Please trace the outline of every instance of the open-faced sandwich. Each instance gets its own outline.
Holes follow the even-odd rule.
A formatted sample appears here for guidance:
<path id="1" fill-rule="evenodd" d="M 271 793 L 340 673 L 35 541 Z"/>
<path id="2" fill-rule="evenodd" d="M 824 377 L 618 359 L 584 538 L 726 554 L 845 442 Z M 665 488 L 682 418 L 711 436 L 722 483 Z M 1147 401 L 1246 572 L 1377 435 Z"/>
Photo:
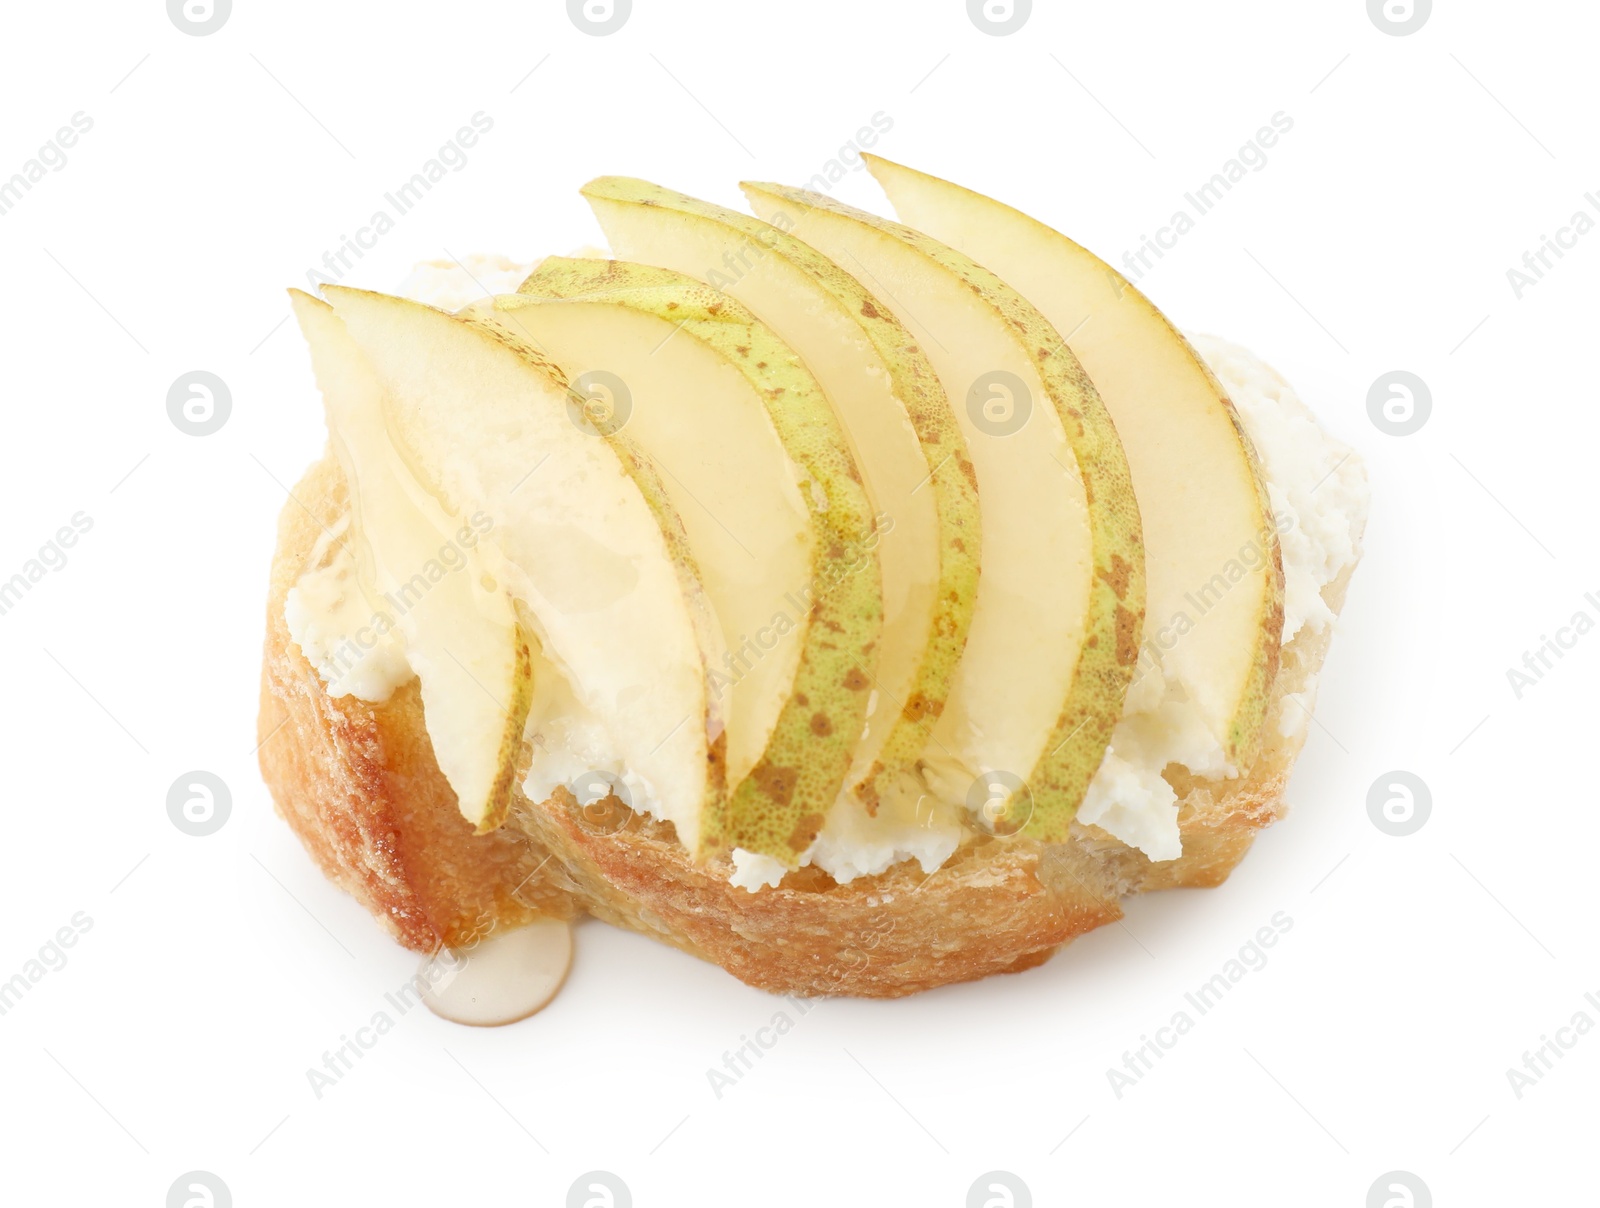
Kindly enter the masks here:
<path id="1" fill-rule="evenodd" d="M 1039 964 L 1067 940 L 1120 917 L 1119 898 L 1142 890 L 1219 884 L 1284 808 L 1284 787 L 1306 734 L 1319 673 L 1360 547 L 1367 491 L 1359 459 L 1325 434 L 1285 381 L 1248 352 L 1216 339 L 1186 338 L 1120 273 L 1054 230 L 998 202 L 914 170 L 867 157 L 905 226 L 799 188 L 745 184 L 755 218 L 638 180 L 603 177 L 584 188 L 616 259 L 552 257 L 529 267 L 491 259 L 421 267 L 396 297 L 332 285 L 292 298 L 326 408 L 330 445 L 283 510 L 268 609 L 259 758 L 280 810 L 324 869 L 413 950 L 482 954 L 499 978 L 566 939 L 566 921 L 583 912 L 668 942 L 777 993 L 893 996 Z"/>

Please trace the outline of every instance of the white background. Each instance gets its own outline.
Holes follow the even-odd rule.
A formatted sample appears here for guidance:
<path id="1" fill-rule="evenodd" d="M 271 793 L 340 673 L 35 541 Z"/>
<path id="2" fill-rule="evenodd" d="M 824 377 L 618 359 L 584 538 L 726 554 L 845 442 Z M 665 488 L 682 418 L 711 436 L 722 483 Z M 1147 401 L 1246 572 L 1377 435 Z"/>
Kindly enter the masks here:
<path id="1" fill-rule="evenodd" d="M 582 1171 L 615 1171 L 641 1204 L 962 1204 L 980 1172 L 1013 1171 L 1041 1204 L 1361 1205 L 1383 1171 L 1413 1171 L 1441 1205 L 1555 1202 L 1592 1162 L 1600 1034 L 1588 1034 L 1519 1101 L 1505 1074 L 1600 991 L 1593 921 L 1595 635 L 1516 699 L 1505 672 L 1600 590 L 1595 540 L 1597 233 L 1517 299 L 1505 273 L 1600 190 L 1592 114 L 1597 14 L 1582 3 L 1440 3 L 1420 33 L 1386 36 L 1357 0 L 1045 4 L 1012 36 L 980 33 L 957 0 L 741 5 L 640 0 L 620 33 L 587 36 L 555 2 L 451 4 L 239 0 L 219 33 L 184 35 L 157 1 L 8 5 L 0 45 L 0 180 L 17 170 L 78 110 L 94 127 L 0 222 L 6 408 L 0 438 L 0 578 L 10 577 L 79 510 L 94 527 L 0 623 L 9 798 L 0 870 L 0 981 L 16 972 L 78 911 L 94 926 L 0 1021 L 0 1118 L 7 1203 L 160 1205 L 181 1171 L 217 1172 L 240 1204 L 560 1204 Z M 1375 500 L 1368 540 L 1291 795 L 1295 808 L 1220 890 L 1151 895 L 1038 970 L 893 1002 L 824 1001 L 719 1100 L 705 1072 L 785 1005 L 681 954 L 594 923 L 580 927 L 573 978 L 549 1010 L 507 1030 L 468 1031 L 415 1011 L 318 1101 L 304 1072 L 376 1012 L 415 962 L 319 874 L 272 809 L 252 754 L 263 604 L 277 511 L 324 439 L 319 404 L 283 295 L 480 109 L 494 128 L 346 280 L 391 289 L 415 260 L 495 250 L 525 259 L 599 239 L 577 187 L 597 173 L 632 173 L 737 206 L 737 179 L 807 180 L 880 110 L 894 125 L 877 150 L 1020 205 L 1118 261 L 1280 110 L 1294 129 L 1140 284 L 1184 327 L 1227 334 L 1275 362 L 1370 466 Z M 1105 1075 L 1280 910 L 1294 926 L 1256 971 L 1119 1100 Z M 190 769 L 215 771 L 232 788 L 232 818 L 211 838 L 186 837 L 166 817 L 167 788 Z M 231 419 L 208 438 L 180 433 L 165 413 L 168 385 L 192 368 L 218 373 L 232 389 Z M 1367 418 L 1368 385 L 1398 367 L 1429 383 L 1434 411 L 1417 435 L 1389 436 Z M 1367 818 L 1368 787 L 1395 768 L 1426 780 L 1434 812 L 1419 834 L 1393 839 Z M 837 195 L 882 210 L 870 177 L 853 173 Z"/>

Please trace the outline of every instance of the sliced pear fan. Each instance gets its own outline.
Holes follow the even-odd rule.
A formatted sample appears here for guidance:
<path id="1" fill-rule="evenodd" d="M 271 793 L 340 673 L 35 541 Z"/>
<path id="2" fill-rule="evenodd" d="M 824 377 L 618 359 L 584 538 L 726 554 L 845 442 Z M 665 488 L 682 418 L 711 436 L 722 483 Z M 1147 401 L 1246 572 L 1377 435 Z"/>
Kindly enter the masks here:
<path id="1" fill-rule="evenodd" d="M 1193 703 L 1233 767 L 1254 760 L 1280 655 L 1284 582 L 1271 508 L 1253 447 L 1219 382 L 1170 322 L 1126 280 L 1084 248 L 1016 210 L 951 183 L 866 155 L 905 226 L 799 188 L 744 184 L 755 218 L 636 179 L 602 176 L 582 190 L 621 260 L 546 259 L 520 288 L 452 315 L 406 300 L 329 285 L 330 306 L 295 292 L 365 552 L 357 577 L 378 611 L 470 516 L 487 516 L 494 536 L 398 616 L 441 768 L 480 831 L 502 822 L 513 792 L 537 649 L 613 743 L 615 763 L 696 858 L 738 847 L 795 868 L 835 809 L 921 820 L 928 798 L 970 805 L 993 832 L 1063 841 L 1120 719 L 1178 692 Z"/>

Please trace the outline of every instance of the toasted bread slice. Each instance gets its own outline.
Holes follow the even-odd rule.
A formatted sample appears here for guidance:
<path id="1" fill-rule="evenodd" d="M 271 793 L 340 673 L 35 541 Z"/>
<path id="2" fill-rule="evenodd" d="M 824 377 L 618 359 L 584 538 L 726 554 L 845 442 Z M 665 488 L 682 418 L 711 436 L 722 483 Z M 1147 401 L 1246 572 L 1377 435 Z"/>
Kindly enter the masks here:
<path id="1" fill-rule="evenodd" d="M 288 632 L 283 606 L 324 528 L 334 527 L 349 506 L 338 463 L 326 456 L 299 484 L 281 516 L 268 608 L 260 722 L 260 764 L 279 810 L 329 876 L 357 898 L 408 947 L 425 953 L 540 916 L 570 917 L 581 912 L 646 934 L 723 967 L 750 985 L 782 994 L 890 997 L 1042 964 L 1064 942 L 1121 917 L 1120 898 L 1146 890 L 1214 886 L 1226 879 L 1260 831 L 1286 812 L 1283 792 L 1306 727 L 1281 725 L 1289 697 L 1313 686 L 1333 629 L 1304 630 L 1284 647 L 1260 755 L 1245 775 L 1233 780 L 1185 779 L 1178 784 L 1183 857 L 1158 864 L 1096 827 L 1075 823 L 1071 841 L 1054 845 L 975 834 L 932 876 L 910 861 L 842 885 L 814 867 L 790 872 L 778 887 L 753 893 L 730 884 L 727 859 L 696 865 L 669 826 L 638 815 L 597 825 L 564 791 L 541 803 L 517 795 L 504 828 L 475 837 L 434 759 L 414 681 L 380 705 L 330 696 Z M 1335 613 L 1340 609 L 1353 565 L 1322 593 Z"/>

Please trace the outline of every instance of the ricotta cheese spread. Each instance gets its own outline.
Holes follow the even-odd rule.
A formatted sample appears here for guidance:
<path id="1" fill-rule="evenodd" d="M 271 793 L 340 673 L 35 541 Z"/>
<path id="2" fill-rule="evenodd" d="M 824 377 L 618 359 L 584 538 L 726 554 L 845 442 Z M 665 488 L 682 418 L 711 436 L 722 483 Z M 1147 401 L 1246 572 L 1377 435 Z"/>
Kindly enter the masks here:
<path id="1" fill-rule="evenodd" d="M 374 607 L 361 586 L 354 557 L 345 538 L 351 524 L 348 513 L 320 535 L 301 577 L 287 595 L 284 611 L 289 632 L 334 697 L 350 695 L 369 702 L 380 703 L 413 677 L 401 637 L 385 611 Z"/>

